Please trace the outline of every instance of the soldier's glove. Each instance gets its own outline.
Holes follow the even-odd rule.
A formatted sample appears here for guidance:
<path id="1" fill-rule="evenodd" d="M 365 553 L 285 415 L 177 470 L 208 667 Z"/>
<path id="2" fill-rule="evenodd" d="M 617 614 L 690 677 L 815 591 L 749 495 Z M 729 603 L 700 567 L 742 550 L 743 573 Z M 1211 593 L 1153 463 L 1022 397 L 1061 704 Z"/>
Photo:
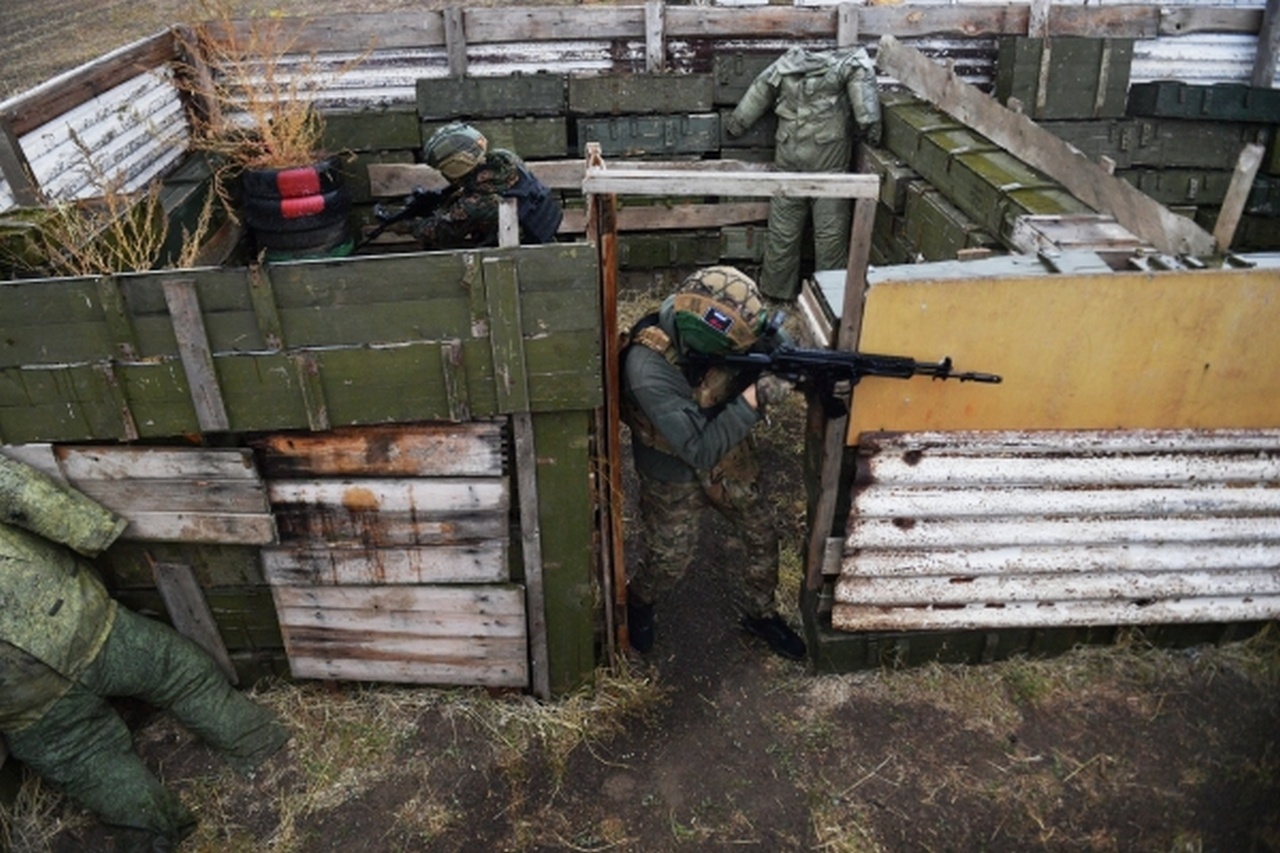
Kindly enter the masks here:
<path id="1" fill-rule="evenodd" d="M 794 384 L 790 381 L 771 374 L 765 374 L 756 382 L 756 392 L 759 409 L 763 412 L 787 399 L 790 394 L 794 389 Z"/>

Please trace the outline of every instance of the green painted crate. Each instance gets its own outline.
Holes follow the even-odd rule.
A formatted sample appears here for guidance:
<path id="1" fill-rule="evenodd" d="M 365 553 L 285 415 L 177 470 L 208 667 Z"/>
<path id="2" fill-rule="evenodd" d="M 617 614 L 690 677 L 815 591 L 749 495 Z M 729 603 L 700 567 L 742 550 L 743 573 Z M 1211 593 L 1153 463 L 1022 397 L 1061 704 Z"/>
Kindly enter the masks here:
<path id="1" fill-rule="evenodd" d="M 1073 37 L 1035 38 L 1023 36 L 1003 36 L 998 41 L 995 95 L 1003 104 L 1014 98 L 1021 102 L 1023 113 L 1036 120 L 1055 119 L 1092 119 L 1124 116 L 1133 50 L 1134 39 Z"/>
<path id="2" fill-rule="evenodd" d="M 632 115 L 603 118 L 577 118 L 577 135 L 580 151 L 590 142 L 598 142 L 603 156 L 626 157 L 700 155 L 719 151 L 720 140 L 720 121 L 718 113 L 653 116 Z"/>
<path id="3" fill-rule="evenodd" d="M 691 113 L 710 112 L 713 108 L 713 77 L 709 74 L 637 73 L 639 74 L 576 76 L 570 77 L 568 87 L 568 106 L 570 113 L 581 115 Z"/>
<path id="4" fill-rule="evenodd" d="M 1178 81 L 1156 81 L 1136 84 L 1130 88 L 1128 99 L 1128 115 L 1143 116 L 1274 124 L 1280 121 L 1280 90 L 1236 84 L 1193 85 Z"/>
<path id="5" fill-rule="evenodd" d="M 1148 118 L 1129 118 L 1110 121 L 1068 121 L 1043 123 L 1044 127 L 1082 151 L 1088 158 L 1098 161 L 1107 156 L 1120 170 L 1135 167 L 1170 168 L 1234 169 L 1241 150 L 1249 143 L 1270 144 L 1275 136 L 1273 128 L 1251 123 Z"/>
<path id="6" fill-rule="evenodd" d="M 540 72 L 533 74 L 516 74 L 504 76 L 421 79 L 416 83 L 416 98 L 418 114 L 421 119 L 496 118 L 533 115 L 560 115 L 565 112 L 567 101 L 567 76 Z"/>
<path id="7" fill-rule="evenodd" d="M 567 120 L 561 116 L 526 116 L 477 119 L 469 123 L 486 137 L 490 148 L 504 148 L 515 152 L 525 159 L 557 159 L 569 156 L 570 150 Z M 421 124 L 421 137 L 423 144 L 438 129 L 450 122 L 443 120 L 424 120 Z"/>
<path id="8" fill-rule="evenodd" d="M 989 232 L 951 203 L 937 190 L 921 181 L 911 185 L 906 194 L 905 210 L 901 233 L 924 261 L 956 260 L 963 250 L 980 248 L 997 249 L 1001 245 Z"/>

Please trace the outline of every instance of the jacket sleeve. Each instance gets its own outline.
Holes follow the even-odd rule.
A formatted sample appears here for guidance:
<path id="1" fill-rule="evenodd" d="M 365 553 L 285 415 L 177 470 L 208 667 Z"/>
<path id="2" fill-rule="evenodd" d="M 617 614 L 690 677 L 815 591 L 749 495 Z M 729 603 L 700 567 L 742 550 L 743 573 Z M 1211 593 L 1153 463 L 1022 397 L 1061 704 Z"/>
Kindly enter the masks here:
<path id="1" fill-rule="evenodd" d="M 108 547 L 123 531 L 127 525 L 125 521 L 84 494 L 59 482 L 24 463 L 0 455 L 0 521 L 36 534 L 47 540 L 64 545 L 86 556 L 93 556 Z"/>
<path id="2" fill-rule="evenodd" d="M 852 62 L 852 71 L 848 78 L 847 93 L 852 108 L 855 121 L 858 127 L 872 145 L 879 145 L 882 133 L 881 113 L 877 80 L 875 66 L 863 50 L 858 50 Z"/>
<path id="3" fill-rule="evenodd" d="M 712 468 L 750 433 L 761 416 L 739 396 L 712 413 L 699 408 L 692 397 L 692 389 L 680 371 L 660 355 L 640 347 L 635 347 L 626 359 L 625 376 L 628 389 L 636 403 L 671 446 L 676 456 L 695 469 L 704 471 Z"/>
<path id="4" fill-rule="evenodd" d="M 780 78 L 779 60 L 771 64 L 755 78 L 731 114 L 726 121 L 726 130 L 730 136 L 740 136 L 773 107 L 777 98 Z"/>

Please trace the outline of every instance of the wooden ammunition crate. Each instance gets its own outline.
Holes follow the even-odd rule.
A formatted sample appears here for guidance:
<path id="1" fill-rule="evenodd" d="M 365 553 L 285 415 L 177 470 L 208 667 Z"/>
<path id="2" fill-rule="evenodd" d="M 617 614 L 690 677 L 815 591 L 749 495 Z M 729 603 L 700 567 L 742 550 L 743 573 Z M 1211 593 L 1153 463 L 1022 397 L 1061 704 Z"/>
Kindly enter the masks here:
<path id="1" fill-rule="evenodd" d="M 1128 118 L 1102 122 L 1083 121 L 1045 122 L 1044 127 L 1076 147 L 1096 162 L 1107 156 L 1120 169 L 1135 167 L 1169 168 L 1234 169 L 1241 150 L 1249 143 L 1270 144 L 1274 137 L 1274 129 L 1264 125 L 1250 123 L 1148 118 Z"/>
<path id="2" fill-rule="evenodd" d="M 955 260 L 963 250 L 979 248 L 998 249 L 1001 244 L 989 232 L 951 203 L 936 189 L 923 182 L 915 182 L 906 190 L 905 213 L 902 233 L 924 261 Z"/>
<path id="3" fill-rule="evenodd" d="M 577 136 L 580 152 L 588 142 L 599 142 L 603 156 L 625 157 L 661 156 L 703 154 L 718 151 L 721 132 L 719 115 L 715 113 L 655 116 L 641 115 L 577 119 Z"/>
<path id="4" fill-rule="evenodd" d="M 714 80 L 713 97 L 715 105 L 736 105 L 759 74 L 780 57 L 780 53 L 747 53 L 737 51 L 725 53 L 719 53 L 715 56 L 713 76 Z"/>
<path id="5" fill-rule="evenodd" d="M 1176 81 L 1156 81 L 1134 84 L 1128 92 L 1128 115 L 1274 124 L 1280 119 L 1280 90 L 1236 84 L 1195 85 Z"/>
<path id="6" fill-rule="evenodd" d="M 448 119 L 537 115 L 560 115 L 565 112 L 567 101 L 567 75 L 540 73 L 527 75 L 521 74 L 492 77 L 456 77 L 418 80 L 416 85 L 418 115 L 424 119 Z"/>
<path id="7" fill-rule="evenodd" d="M 525 159 L 548 158 L 561 158 L 571 155 L 567 121 L 563 116 L 526 116 L 483 119 L 473 120 L 470 124 L 485 135 L 491 148 L 504 148 L 515 152 Z M 421 135 L 423 144 L 439 128 L 450 122 L 441 120 L 428 120 L 421 123 Z"/>
<path id="8" fill-rule="evenodd" d="M 571 113 L 581 115 L 610 114 L 698 113 L 711 111 L 713 107 L 713 77 L 709 74 L 629 74 L 623 75 L 572 76 L 568 88 L 568 108 Z"/>
<path id="9" fill-rule="evenodd" d="M 1133 53 L 1133 39 L 1068 37 L 1036 38 L 1021 36 L 1006 36 L 999 39 L 995 85 L 995 96 L 1004 104 L 1015 98 L 1022 104 L 1023 113 L 1035 119 L 1091 119 L 1123 116 Z"/>

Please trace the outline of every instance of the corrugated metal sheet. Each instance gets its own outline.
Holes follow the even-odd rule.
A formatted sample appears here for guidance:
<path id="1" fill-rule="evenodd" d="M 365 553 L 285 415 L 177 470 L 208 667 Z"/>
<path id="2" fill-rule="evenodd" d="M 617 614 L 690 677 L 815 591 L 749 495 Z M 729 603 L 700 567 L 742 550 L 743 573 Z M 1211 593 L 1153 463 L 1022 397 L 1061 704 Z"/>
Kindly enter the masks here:
<path id="1" fill-rule="evenodd" d="M 850 631 L 1035 627 L 1248 621 L 1280 618 L 1280 430 L 1190 431 L 931 433 L 864 436 L 833 610 L 833 626 Z"/>
<path id="2" fill-rule="evenodd" d="M 71 200 L 101 195 L 105 184 L 117 191 L 132 192 L 142 188 L 183 156 L 189 135 L 181 102 L 167 70 L 157 69 L 137 76 L 95 97 L 21 137 L 20 143 L 37 183 L 52 200 Z"/>

